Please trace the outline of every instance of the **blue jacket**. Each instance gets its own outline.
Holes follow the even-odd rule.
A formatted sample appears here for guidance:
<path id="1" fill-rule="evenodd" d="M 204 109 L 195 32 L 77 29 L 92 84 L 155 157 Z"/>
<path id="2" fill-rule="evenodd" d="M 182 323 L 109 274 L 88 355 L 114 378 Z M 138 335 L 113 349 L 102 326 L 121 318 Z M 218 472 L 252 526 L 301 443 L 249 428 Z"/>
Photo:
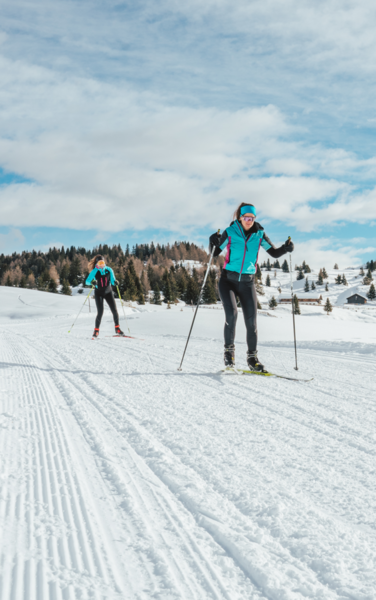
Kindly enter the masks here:
<path id="1" fill-rule="evenodd" d="M 115 277 L 112 268 L 111 268 L 107 266 L 103 269 L 99 269 L 95 267 L 90 273 L 87 278 L 85 283 L 87 284 L 85 285 L 90 285 L 93 280 L 95 279 L 98 281 L 101 277 L 105 277 L 107 274 L 109 277 L 108 284 L 114 285 L 115 283 Z M 99 277 L 96 276 L 99 274 Z"/>
<path id="2" fill-rule="evenodd" d="M 252 233 L 246 235 L 240 222 L 236 219 L 230 226 L 225 229 L 220 239 L 220 251 L 227 249 L 225 258 L 224 269 L 228 271 L 239 273 L 239 281 L 242 274 L 255 274 L 257 269 L 257 265 L 259 250 L 261 245 L 265 250 L 269 250 L 274 247 L 265 233 L 263 228 L 259 223 L 255 223 L 252 228 Z"/>

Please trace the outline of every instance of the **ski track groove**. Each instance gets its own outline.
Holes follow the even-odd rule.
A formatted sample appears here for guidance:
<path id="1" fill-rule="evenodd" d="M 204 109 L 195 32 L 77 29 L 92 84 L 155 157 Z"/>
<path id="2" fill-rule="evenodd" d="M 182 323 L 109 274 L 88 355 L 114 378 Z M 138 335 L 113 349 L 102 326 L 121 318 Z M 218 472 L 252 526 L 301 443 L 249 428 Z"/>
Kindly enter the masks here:
<path id="1" fill-rule="evenodd" d="M 359 446 L 359 444 L 351 444 L 355 447 L 361 451 L 364 450 L 364 449 Z M 354 431 L 350 431 L 350 435 L 354 435 Z M 261 387 L 261 382 L 260 383 L 259 381 L 258 386 Z M 244 382 L 244 387 L 246 387 L 246 382 Z M 339 392 L 338 397 L 341 397 L 341 395 Z M 295 393 L 293 395 L 299 398 Z M 348 474 L 346 472 L 345 474 L 348 478 Z M 279 417 L 280 415 L 280 410 L 278 413 Z M 318 429 L 318 433 L 319 432 L 322 430 Z M 339 518 L 334 515 L 334 518 Z M 338 438 L 338 441 L 340 441 L 340 438 Z M 280 388 L 281 388 L 281 386 L 277 386 Z M 301 410 L 299 406 L 298 408 L 300 410 Z M 374 444 L 374 439 L 372 441 Z M 372 469 L 372 464 L 370 468 Z M 154 359 L 157 357 L 153 357 Z M 350 444 L 346 444 L 344 445 L 348 445 Z M 291 388 L 294 389 L 295 391 L 295 388 Z M 209 387 L 211 387 L 210 384 Z M 355 398 L 352 399 L 355 400 Z M 339 428 L 337 427 L 336 427 L 337 429 Z M 346 441 L 345 439 L 345 441 L 344 444 Z"/>
<path id="2" fill-rule="evenodd" d="M 208 559 L 199 548 L 189 533 L 185 531 L 180 518 L 168 498 L 157 498 L 155 492 L 151 486 L 150 490 L 156 502 L 167 520 L 181 539 L 189 555 L 194 562 L 196 567 L 201 573 L 211 591 L 212 598 L 222 598 L 231 599 L 219 575 L 211 565 Z M 118 434 L 119 432 L 112 421 L 101 409 L 101 402 L 95 401 L 93 397 L 84 394 L 81 386 L 78 386 L 76 381 L 67 374 L 66 375 L 72 387 L 76 389 L 79 393 L 95 407 L 101 417 L 105 417 Z M 97 385 L 93 386 L 87 379 L 83 386 L 91 385 L 94 392 L 99 396 L 100 392 Z M 145 504 L 145 499 L 138 490 L 138 504 Z M 179 570 L 180 575 L 185 579 L 184 575 L 179 568 L 179 566 L 176 562 L 171 569 L 173 571 Z M 151 506 L 144 506 L 143 514 L 150 514 L 151 510 Z M 192 591 L 194 598 L 200 599 L 200 590 Z M 219 594 L 210 580 L 214 580 L 220 589 L 220 594 Z M 94 439 L 98 442 L 100 435 L 96 430 Z M 45 359 L 52 363 L 51 355 L 48 356 L 44 355 Z M 179 590 L 182 598 L 186 595 L 183 590 Z M 168 542 L 163 538 L 163 545 L 168 547 Z M 136 482 L 132 479 L 133 486 L 137 488 Z M 64 358 L 66 364 L 71 364 L 70 361 Z M 179 578 L 175 577 L 177 587 Z M 167 511 L 164 501 L 169 506 Z M 145 478 L 140 472 L 140 477 Z M 136 455 L 139 462 L 140 457 Z M 162 481 L 162 487 L 165 487 Z M 131 476 L 129 472 L 127 476 Z M 188 586 L 190 582 L 186 582 Z"/>
<path id="3" fill-rule="evenodd" d="M 259 414 L 273 414 L 300 427 L 306 427 L 311 430 L 330 439 L 335 439 L 338 448 L 341 443 L 345 449 L 351 447 L 373 458 L 375 451 L 375 438 L 372 434 L 372 423 L 369 423 L 369 428 L 366 436 L 364 430 L 356 429 L 351 422 L 355 408 L 360 412 L 366 407 L 368 411 L 374 412 L 370 402 L 361 404 L 356 402 L 356 392 L 360 387 L 349 381 L 349 386 L 355 390 L 350 393 L 347 387 L 347 381 L 341 382 L 323 374 L 320 380 L 334 382 L 339 386 L 331 393 L 315 382 L 315 392 L 319 392 L 323 398 L 319 402 L 315 401 L 315 406 L 312 412 L 299 404 L 303 384 L 298 384 L 294 388 L 284 382 L 278 382 L 266 392 L 264 383 L 253 379 L 253 385 L 252 392 L 267 398 L 276 408 L 267 407 L 254 399 L 249 400 L 239 391 L 239 387 L 246 391 L 250 389 L 247 381 L 240 381 L 240 377 L 232 382 L 226 379 L 226 389 L 223 403 L 230 398 L 249 404 L 257 409 Z M 33 372 L 28 371 L 25 380 L 29 378 L 32 388 L 38 387 L 43 391 L 35 396 L 32 403 L 30 398 L 30 405 L 38 402 L 45 405 L 45 410 L 38 413 L 28 420 L 27 425 L 34 436 L 35 456 L 44 477 L 29 478 L 29 487 L 34 483 L 40 501 L 47 506 L 49 514 L 60 513 L 61 508 L 51 490 L 57 491 L 59 483 L 58 479 L 62 466 L 52 468 L 52 453 L 58 454 L 58 429 L 60 436 L 62 432 L 56 425 L 56 415 L 49 404 L 42 369 L 39 373 L 35 370 L 41 368 L 36 366 Z M 84 400 L 89 401 L 95 409 L 111 426 L 114 434 L 121 435 L 118 422 L 118 417 L 128 419 L 130 414 L 142 430 L 143 426 L 137 423 L 137 417 L 130 406 L 122 408 L 117 400 L 112 398 L 110 402 L 101 396 L 99 380 L 101 376 L 94 374 L 79 374 L 80 386 L 73 375 L 75 363 L 71 358 L 71 350 L 68 354 L 65 348 L 60 349 L 60 354 L 54 349 L 56 358 L 51 358 L 51 350 L 42 339 L 38 337 L 38 344 L 42 351 L 42 357 L 47 363 L 56 367 L 52 372 L 51 379 L 59 380 L 60 384 L 68 382 Z M 169 392 L 174 388 L 174 381 L 170 382 L 164 377 L 159 377 L 162 373 L 154 373 L 156 365 L 165 365 L 165 361 L 159 357 L 161 348 L 167 349 L 172 353 L 174 349 L 170 346 L 157 346 L 145 348 L 138 348 L 132 341 L 132 346 L 124 346 L 118 349 L 110 342 L 101 342 L 101 349 L 105 347 L 118 355 L 132 356 L 132 369 L 138 366 L 137 361 L 142 365 L 145 374 L 145 357 L 149 361 L 151 369 L 149 374 L 157 379 L 159 385 Z M 60 600 L 59 589 L 47 589 L 45 583 L 46 579 L 41 561 L 35 566 L 28 563 L 23 572 L 23 567 L 21 560 L 13 566 L 13 585 L 10 597 L 19 600 L 16 593 L 22 586 L 22 582 L 26 582 L 30 589 L 30 580 L 39 578 L 42 588 L 42 595 L 35 600 L 53 599 Z M 88 521 L 85 530 L 86 539 L 81 531 L 81 536 L 76 539 L 77 547 L 74 551 L 67 548 L 60 549 L 54 544 L 55 540 L 50 538 L 48 547 L 43 546 L 42 542 L 38 542 L 38 549 L 42 556 L 48 553 L 51 565 L 55 565 L 59 558 L 59 552 L 67 559 L 76 561 L 76 569 L 83 568 L 83 564 L 78 565 L 80 560 L 85 561 L 85 557 L 77 550 L 89 544 L 90 529 Z M 189 367 L 194 373 L 184 373 L 183 376 L 190 377 L 192 381 L 192 389 L 196 384 L 195 376 L 199 376 L 199 384 L 196 389 L 203 385 L 210 390 L 212 395 L 215 389 L 217 396 L 224 387 L 224 383 L 219 376 L 213 374 L 208 382 L 208 376 L 191 366 Z M 0 517 L 5 506 L 6 515 L 20 518 L 28 499 L 33 497 L 31 490 L 29 497 L 23 498 L 21 494 L 16 498 L 9 495 L 9 491 L 5 487 L 7 500 L 0 505 Z M 174 521 L 179 521 L 179 516 L 166 495 L 163 500 L 157 499 L 155 490 L 150 485 L 150 490 L 163 514 L 166 521 L 170 521 L 178 535 L 182 532 L 181 524 L 175 525 Z M 79 514 L 79 504 L 80 494 L 77 490 L 78 482 L 69 481 L 69 485 L 76 490 L 77 495 L 75 507 L 77 513 L 72 512 L 70 526 L 75 528 L 83 522 L 83 511 Z M 191 550 L 193 559 L 199 567 L 196 557 L 200 548 L 194 548 L 195 543 L 193 538 L 184 540 L 187 553 Z M 343 417 L 344 411 L 346 415 L 346 426 L 339 427 L 337 422 L 332 423 L 331 418 L 335 419 L 337 414 Z M 99 563 L 95 563 L 95 556 L 89 555 L 93 561 L 89 568 L 97 568 L 98 574 L 105 572 L 105 567 Z M 327 397 L 340 398 L 342 402 L 341 409 L 335 410 Z M 242 564 L 241 556 L 237 561 L 231 548 L 226 548 L 243 571 L 247 574 L 247 570 Z M 333 590 L 327 588 L 328 595 L 324 598 L 342 598 L 341 594 L 332 596 Z M 223 595 L 217 596 L 214 589 L 213 598 L 219 598 L 226 597 L 226 589 L 222 588 Z M 214 531 L 213 539 L 224 548 L 226 544 L 217 538 Z M 330 359 L 343 360 L 329 355 L 324 365 L 327 369 Z M 316 354 L 302 351 L 303 357 L 311 355 L 318 359 Z M 67 369 L 62 373 L 60 367 L 62 361 L 67 365 Z M 185 598 L 184 589 L 179 589 L 179 598 Z M 372 364 L 370 360 L 359 359 L 357 363 L 363 363 Z M 148 429 L 144 429 L 146 436 L 153 436 L 153 432 Z M 353 443 L 354 438 L 363 438 L 363 443 Z M 346 387 L 346 396 L 340 393 L 345 382 Z M 74 598 L 71 594 L 62 596 L 63 600 Z M 92 394 L 85 393 L 85 386 L 91 388 Z M 34 600 L 32 595 L 24 596 L 25 600 Z M 152 363 L 149 353 L 156 349 L 158 353 L 154 351 Z M 212 357 L 212 353 L 199 351 L 204 355 Z M 30 519 L 29 531 L 35 526 Z M 316 571 L 312 571 L 313 576 L 320 580 Z M 28 340 L 31 346 L 35 346 L 35 340 Z M 364 376 L 372 375 L 363 368 Z M 312 425 L 312 418 L 321 424 Z M 342 476 L 348 476 L 346 470 L 342 470 Z M 29 467 L 33 465 L 29 454 Z M 289 393 L 288 399 L 284 394 L 287 389 Z M 216 580 L 216 574 L 211 573 L 212 578 Z M 169 446 L 165 446 L 169 451 L 173 453 Z M 192 537 L 184 531 L 188 539 Z M 274 599 L 274 594 L 266 597 Z M 139 383 L 136 379 L 135 384 L 139 388 Z M 167 540 L 163 540 L 164 545 L 168 544 Z M 361 388 L 368 392 L 370 388 Z M 210 564 L 205 565 L 210 571 Z M 210 527 L 206 527 L 206 531 L 210 531 Z M 182 457 L 176 456 L 177 461 Z M 196 352 L 200 348 L 196 345 Z M 275 351 L 280 349 L 271 347 Z M 192 360 L 186 363 L 191 365 Z M 164 373 L 165 376 L 173 373 Z M 218 576 L 216 582 L 220 583 Z M 328 412 L 331 416 L 328 420 Z M 139 502 L 143 498 L 139 496 Z M 240 510 L 236 504 L 236 510 Z M 194 592 L 190 587 L 190 593 Z M 136 468 L 140 466 L 135 463 Z M 139 471 L 141 477 L 143 472 Z M 187 596 L 191 598 L 198 596 Z M 197 393 L 202 394 L 202 390 Z M 52 594 L 49 598 L 48 593 Z M 197 353 L 195 359 L 197 361 Z"/>
<path id="4" fill-rule="evenodd" d="M 89 377 L 84 377 L 85 381 L 85 383 L 90 385 L 91 384 L 90 379 L 96 376 L 87 376 Z M 64 359 L 66 363 L 67 364 L 71 363 L 71 359 L 70 359 L 66 357 Z M 96 385 L 92 389 L 98 393 L 98 389 Z M 239 559 L 238 563 L 241 568 L 242 568 L 242 561 L 240 560 Z M 316 578 L 317 574 L 317 573 L 313 571 L 312 573 Z M 106 418 L 107 419 L 108 419 L 108 415 L 103 413 Z M 215 535 L 214 538 L 215 540 Z"/>
<path id="5" fill-rule="evenodd" d="M 30 540 L 31 556 L 26 562 L 21 552 L 15 554 L 11 578 L 5 582 L 4 597 L 19 599 L 23 588 L 24 599 L 46 600 L 53 599 L 73 600 L 77 597 L 99 599 L 112 587 L 114 597 L 120 597 L 116 586 L 101 558 L 106 553 L 98 550 L 91 522 L 87 514 L 83 493 L 76 475 L 71 473 L 72 460 L 66 444 L 65 434 L 49 398 L 54 396 L 53 390 L 46 390 L 46 383 L 37 371 L 25 362 L 25 349 L 20 353 L 17 345 L 13 352 L 14 359 L 21 366 L 26 365 L 27 369 L 20 369 L 19 386 L 28 389 L 24 406 L 25 420 L 25 429 L 32 441 L 32 448 L 28 455 L 28 468 L 24 470 L 27 478 L 26 487 L 27 491 L 22 511 L 14 508 L 15 498 L 10 496 L 6 517 L 16 517 L 27 524 L 27 536 Z M 50 530 L 61 528 L 66 532 L 58 539 Z M 57 586 L 58 580 L 64 587 L 63 591 Z M 38 588 L 38 598 L 34 595 Z M 85 591 L 81 590 L 84 581 Z"/>

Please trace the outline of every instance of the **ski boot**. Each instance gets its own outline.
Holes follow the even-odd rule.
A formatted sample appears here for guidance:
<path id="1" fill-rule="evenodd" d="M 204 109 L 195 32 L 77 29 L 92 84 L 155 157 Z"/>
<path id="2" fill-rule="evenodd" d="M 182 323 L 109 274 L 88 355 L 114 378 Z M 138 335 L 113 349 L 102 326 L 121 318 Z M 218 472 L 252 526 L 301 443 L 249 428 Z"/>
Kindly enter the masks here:
<path id="1" fill-rule="evenodd" d="M 225 369 L 232 368 L 236 367 L 235 366 L 235 346 L 231 345 L 233 346 L 226 347 L 225 345 L 224 352 L 224 361 Z"/>
<path id="2" fill-rule="evenodd" d="M 99 336 L 99 328 L 95 328 L 94 331 L 93 336 L 91 337 L 95 338 Z"/>
<path id="3" fill-rule="evenodd" d="M 259 362 L 257 354 L 257 350 L 252 352 L 247 352 L 247 362 L 249 370 L 254 371 L 265 373 L 269 372 L 265 368 L 263 364 Z"/>
<path id="4" fill-rule="evenodd" d="M 120 336 L 124 336 L 124 332 L 121 330 L 119 325 L 116 325 L 115 328 L 115 334 Z"/>

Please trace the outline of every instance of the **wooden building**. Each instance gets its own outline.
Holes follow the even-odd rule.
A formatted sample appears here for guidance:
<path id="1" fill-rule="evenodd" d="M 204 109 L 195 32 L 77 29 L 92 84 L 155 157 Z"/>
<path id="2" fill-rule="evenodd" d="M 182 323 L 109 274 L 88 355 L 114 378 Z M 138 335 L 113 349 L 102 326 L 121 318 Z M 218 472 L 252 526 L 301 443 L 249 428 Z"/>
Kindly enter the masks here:
<path id="1" fill-rule="evenodd" d="M 305 293 L 300 291 L 300 292 L 295 294 L 298 298 L 300 304 L 319 305 L 321 301 L 320 295 L 313 294 L 310 292 Z M 282 293 L 278 298 L 279 304 L 291 304 L 291 294 Z"/>
<path id="2" fill-rule="evenodd" d="M 350 304 L 359 304 L 363 305 L 367 303 L 367 298 L 358 293 L 356 293 L 347 298 L 347 303 Z"/>

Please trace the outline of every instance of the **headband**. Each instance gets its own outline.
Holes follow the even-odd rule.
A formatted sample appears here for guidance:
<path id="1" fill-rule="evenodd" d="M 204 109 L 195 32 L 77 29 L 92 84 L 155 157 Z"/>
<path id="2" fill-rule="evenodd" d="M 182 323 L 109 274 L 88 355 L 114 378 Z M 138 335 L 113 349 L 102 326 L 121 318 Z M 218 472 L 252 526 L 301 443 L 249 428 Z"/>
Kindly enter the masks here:
<path id="1" fill-rule="evenodd" d="M 245 214 L 250 213 L 256 216 L 256 210 L 254 206 L 252 205 L 244 205 L 246 206 L 242 206 L 240 210 L 240 214 L 243 216 Z"/>

